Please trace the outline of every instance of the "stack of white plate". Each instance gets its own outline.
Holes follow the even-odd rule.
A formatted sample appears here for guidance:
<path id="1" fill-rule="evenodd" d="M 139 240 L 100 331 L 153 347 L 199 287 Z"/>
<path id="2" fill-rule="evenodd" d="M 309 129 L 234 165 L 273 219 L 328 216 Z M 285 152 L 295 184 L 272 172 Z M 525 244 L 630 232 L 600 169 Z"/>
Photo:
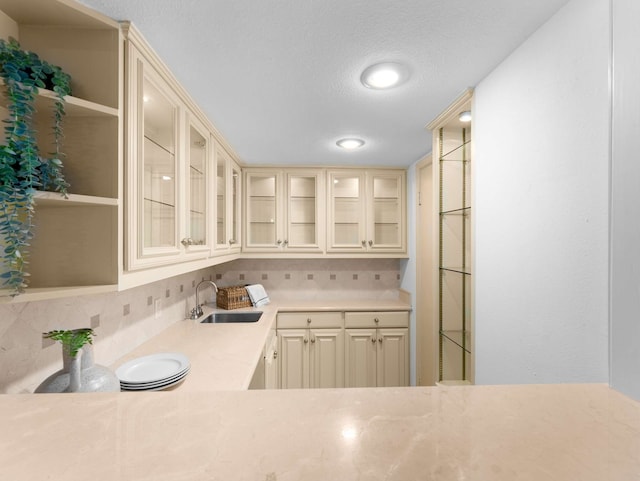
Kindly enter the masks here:
<path id="1" fill-rule="evenodd" d="M 188 358 L 182 354 L 178 353 L 160 353 L 134 359 L 125 363 L 116 370 L 116 374 L 120 381 L 121 391 L 156 391 L 163 390 L 182 382 L 189 371 L 190 365 Z"/>

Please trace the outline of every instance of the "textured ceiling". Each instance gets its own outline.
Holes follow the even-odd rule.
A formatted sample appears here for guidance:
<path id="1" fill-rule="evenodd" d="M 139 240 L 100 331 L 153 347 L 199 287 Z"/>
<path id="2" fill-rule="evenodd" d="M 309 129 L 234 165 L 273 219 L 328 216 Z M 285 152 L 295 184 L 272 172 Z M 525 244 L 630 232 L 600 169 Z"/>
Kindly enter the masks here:
<path id="1" fill-rule="evenodd" d="M 85 4 L 117 20 L 132 20 L 246 164 L 351 165 L 407 166 L 431 150 L 431 139 L 424 127 L 466 88 L 474 86 L 568 0 L 81 0 Z M 412 72 L 409 81 L 393 90 L 377 91 L 363 87 L 359 80 L 363 68 L 382 61 L 404 62 Z M 334 142 L 343 136 L 357 136 L 367 141 L 364 148 L 349 152 L 339 149 Z"/>

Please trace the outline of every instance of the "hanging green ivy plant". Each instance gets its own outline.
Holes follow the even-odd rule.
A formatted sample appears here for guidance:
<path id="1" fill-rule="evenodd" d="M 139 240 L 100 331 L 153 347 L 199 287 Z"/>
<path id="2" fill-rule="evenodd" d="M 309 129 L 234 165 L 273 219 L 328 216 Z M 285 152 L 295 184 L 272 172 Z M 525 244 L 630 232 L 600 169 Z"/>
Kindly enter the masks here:
<path id="1" fill-rule="evenodd" d="M 15 39 L 0 39 L 0 75 L 4 84 L 3 88 L 8 114 L 4 121 L 5 142 L 0 147 L 0 230 L 3 268 L 0 277 L 3 287 L 10 289 L 12 296 L 24 291 L 28 284 L 27 253 L 33 235 L 34 197 L 37 190 L 54 190 L 66 196 L 68 186 L 62 171 L 62 147 L 63 131 L 62 122 L 65 115 L 65 96 L 70 94 L 70 77 L 61 68 L 43 61 L 35 53 L 23 50 Z M 46 158 L 40 155 L 34 126 L 35 102 L 39 89 L 48 88 L 56 93 L 53 109 L 52 129 L 54 142 L 53 151 Z"/>

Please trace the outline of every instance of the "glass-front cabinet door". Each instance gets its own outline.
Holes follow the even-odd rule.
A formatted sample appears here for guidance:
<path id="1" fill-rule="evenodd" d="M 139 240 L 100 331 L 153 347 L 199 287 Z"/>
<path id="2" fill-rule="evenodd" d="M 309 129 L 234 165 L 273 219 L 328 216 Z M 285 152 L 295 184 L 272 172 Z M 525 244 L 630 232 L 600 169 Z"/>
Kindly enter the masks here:
<path id="1" fill-rule="evenodd" d="M 246 202 L 246 227 L 244 247 L 248 250 L 252 249 L 265 250 L 278 250 L 283 244 L 282 225 L 281 221 L 282 210 L 280 205 L 280 194 L 282 179 L 281 171 L 248 171 L 245 176 Z"/>
<path id="2" fill-rule="evenodd" d="M 285 251 L 320 252 L 324 249 L 324 228 L 325 220 L 323 216 L 325 211 L 323 207 L 324 199 L 324 171 L 291 171 L 286 173 L 286 221 L 283 247 Z"/>
<path id="3" fill-rule="evenodd" d="M 369 251 L 389 251 L 404 250 L 405 242 L 404 238 L 405 227 L 404 223 L 405 213 L 404 172 L 374 172 L 367 172 L 368 197 L 367 195 L 368 220 L 367 247 Z"/>
<path id="4" fill-rule="evenodd" d="M 241 217 L 242 213 L 241 208 L 241 189 L 242 175 L 240 167 L 234 162 L 230 162 L 230 169 L 231 174 L 230 181 L 230 223 L 231 221 L 230 230 L 231 234 L 229 239 L 230 249 L 233 251 L 240 251 L 241 247 Z"/>
<path id="5" fill-rule="evenodd" d="M 328 223 L 328 251 L 366 251 L 367 245 L 365 222 L 365 170 L 359 171 L 329 171 L 327 178 L 329 184 L 327 188 L 329 198 Z"/>
<path id="6" fill-rule="evenodd" d="M 241 192 L 241 169 L 219 144 L 216 150 L 215 185 L 216 190 L 215 209 L 215 244 L 214 255 L 224 255 L 240 251 L 240 230 L 241 202 L 240 198 Z"/>
<path id="7" fill-rule="evenodd" d="M 177 217 L 177 151 L 177 120 L 179 112 L 178 105 L 147 77 L 144 81 L 143 121 L 144 133 L 142 140 L 142 150 L 143 190 L 141 194 L 143 202 L 142 224 L 144 228 L 143 250 L 147 251 L 151 249 L 170 249 L 176 247 Z"/>
<path id="8" fill-rule="evenodd" d="M 181 240 L 188 253 L 209 251 L 209 218 L 207 181 L 210 168 L 210 149 L 209 134 L 204 126 L 194 118 L 189 118 L 188 144 L 188 160 L 186 164 L 188 171 L 186 176 L 188 191 L 188 214 L 185 218 L 187 222 L 186 231 L 189 235 Z"/>

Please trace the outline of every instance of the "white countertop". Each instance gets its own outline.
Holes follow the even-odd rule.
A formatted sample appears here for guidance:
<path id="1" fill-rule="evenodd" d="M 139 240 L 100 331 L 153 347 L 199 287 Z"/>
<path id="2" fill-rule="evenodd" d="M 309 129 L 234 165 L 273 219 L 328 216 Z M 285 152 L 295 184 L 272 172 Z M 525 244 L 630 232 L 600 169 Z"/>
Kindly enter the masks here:
<path id="1" fill-rule="evenodd" d="M 546 481 L 635 481 L 640 479 L 640 404 L 602 385 L 548 385 L 544 386 L 471 386 L 416 388 L 199 392 L 180 390 L 169 392 L 23 395 L 0 395 L 0 479 L 15 481 L 51 480 L 56 481 L 325 481 L 329 480 Z"/>

